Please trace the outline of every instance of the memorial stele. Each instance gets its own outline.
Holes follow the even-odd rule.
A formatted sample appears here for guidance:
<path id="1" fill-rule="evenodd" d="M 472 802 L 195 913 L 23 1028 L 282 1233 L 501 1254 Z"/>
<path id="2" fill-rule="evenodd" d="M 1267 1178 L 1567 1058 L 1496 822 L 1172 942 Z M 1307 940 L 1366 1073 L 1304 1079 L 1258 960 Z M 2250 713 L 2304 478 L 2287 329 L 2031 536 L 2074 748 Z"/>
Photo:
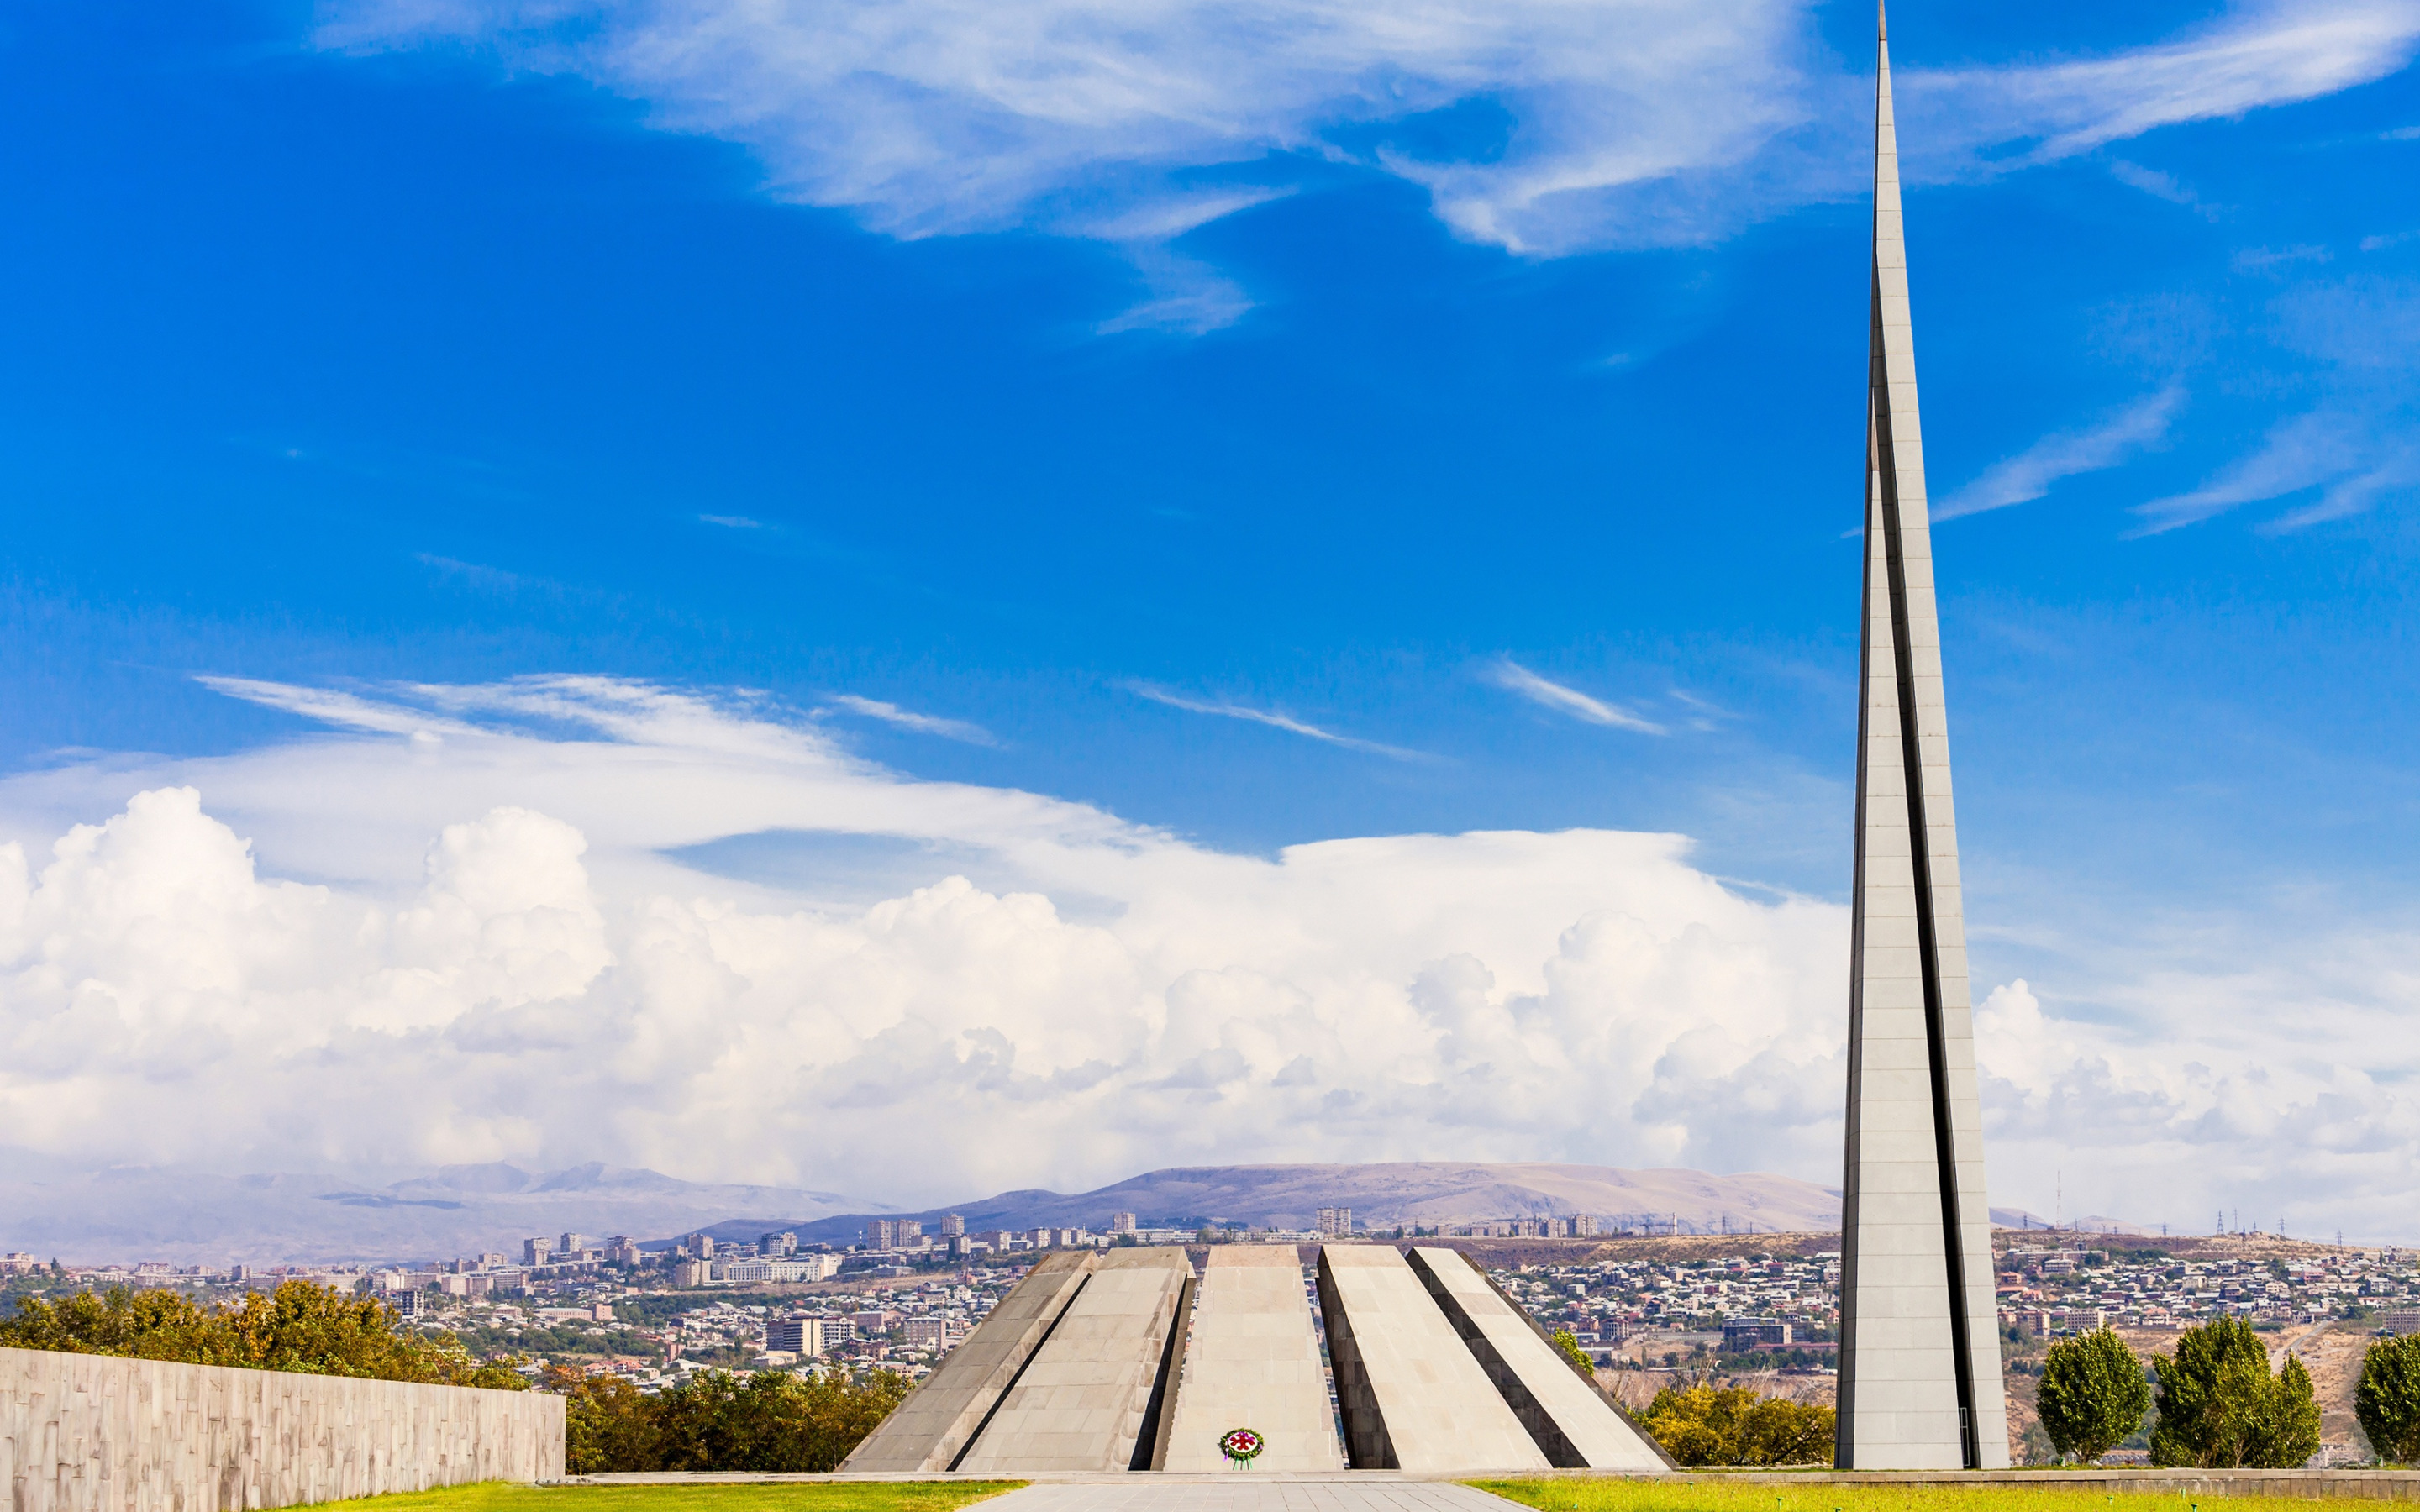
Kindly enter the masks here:
<path id="1" fill-rule="evenodd" d="M 2009 1465 L 1967 964 L 1915 369 L 1886 26 L 1880 23 L 1870 298 L 1869 435 L 1846 1133 L 1837 1464 L 1841 1469 L 1987 1469 Z"/>
<path id="2" fill-rule="evenodd" d="M 1432 1473 L 1590 1469 L 1654 1474 L 1675 1466 L 1601 1385 L 1570 1367 L 1540 1327 L 1468 1258 L 1450 1249 L 1373 1243 L 1321 1245 L 1310 1276 L 1294 1244 L 1212 1246 L 1198 1278 L 1183 1246 L 1048 1254 L 845 1461 L 855 1473 L 1021 1474 L 1122 1472 L 1388 1470 Z M 1886 30 L 1879 24 L 1864 611 L 1853 925 L 1837 1464 L 1843 1469 L 2005 1468 L 2009 1461 L 1930 542 L 1916 402 Z M 1228 1454 L 1241 1428 L 1257 1447 L 1248 1461 Z"/>

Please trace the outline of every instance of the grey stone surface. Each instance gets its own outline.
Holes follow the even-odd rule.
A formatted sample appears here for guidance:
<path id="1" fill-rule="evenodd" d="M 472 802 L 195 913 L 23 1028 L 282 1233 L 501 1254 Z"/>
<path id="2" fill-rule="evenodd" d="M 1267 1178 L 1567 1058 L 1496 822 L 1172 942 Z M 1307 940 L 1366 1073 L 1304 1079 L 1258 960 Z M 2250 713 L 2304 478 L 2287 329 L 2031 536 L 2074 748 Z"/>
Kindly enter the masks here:
<path id="1" fill-rule="evenodd" d="M 1944 1469 L 2008 1464 L 1960 881 L 1917 400 L 1886 38 L 1879 38 L 1866 568 L 1844 1197 L 1839 1462 L 1845 1468 Z"/>
<path id="2" fill-rule="evenodd" d="M 1475 1489 L 1448 1482 L 1371 1478 L 1296 1479 L 1241 1473 L 1213 1477 L 1136 1477 L 1125 1483 L 1032 1486 L 981 1504 L 987 1512 L 1511 1512 L 1515 1504 Z"/>
<path id="3" fill-rule="evenodd" d="M 1078 1289 L 956 1465 L 962 1471 L 1001 1474 L 1130 1469 L 1182 1294 L 1193 1273 L 1183 1247 L 1111 1250 L 1096 1260 Z"/>
<path id="4" fill-rule="evenodd" d="M 1795 1470 L 1767 1471 L 1725 1470 L 1706 1475 L 1713 1484 L 1799 1488 L 2026 1487 L 2092 1494 L 2157 1493 L 2164 1496 L 2339 1498 L 2420 1502 L 2420 1471 L 2113 1470 L 2097 1469 L 1907 1472 L 1838 1472 Z M 1256 1476 L 1056 1474 L 1033 1477 L 1041 1484 L 1156 1495 L 1164 1488 L 1200 1487 L 1255 1494 L 1295 1486 L 1367 1488 L 1391 1497 L 1390 1487 L 1438 1486 L 1450 1478 L 1383 1471 L 1349 1471 L 1322 1475 L 1276 1473 Z M 568 1485 L 665 1485 L 891 1482 L 929 1479 L 968 1481 L 978 1477 L 902 1473 L 862 1476 L 744 1473 L 602 1474 L 567 1478 Z M 1646 1480 L 1648 1476 L 1627 1472 L 1550 1471 L 1536 1473 L 1542 1478 Z M 1357 1501 L 1349 1505 L 1433 1505 L 1388 1501 L 1379 1504 Z M 1705 1483 L 1692 1471 L 1682 1486 Z M 1502 1504 L 1491 1501 L 1492 1512 L 1505 1512 Z M 1450 1505 L 1476 1509 L 1477 1504 L 1458 1502 Z"/>
<path id="5" fill-rule="evenodd" d="M 1222 1244 L 1210 1248 L 1191 1323 L 1184 1371 L 1163 1468 L 1171 1473 L 1229 1471 L 1217 1441 L 1233 1428 L 1249 1427 L 1263 1435 L 1267 1448 L 1244 1474 L 1342 1470 L 1344 1463 L 1296 1248 L 1292 1245 Z"/>
<path id="6" fill-rule="evenodd" d="M 0 1348 L 0 1482 L 11 1489 L 13 1512 L 206 1512 L 221 1508 L 271 1508 L 488 1480 L 551 1481 L 564 1474 L 565 1401 L 558 1396 Z"/>
<path id="7" fill-rule="evenodd" d="M 1544 1470 L 1549 1462 L 1401 1255 L 1388 1245 L 1328 1245 L 1321 1248 L 1319 1288 L 1349 1461 L 1357 1469 L 1397 1469 L 1420 1473 Z"/>
<path id="8" fill-rule="evenodd" d="M 1092 1270 L 1093 1254 L 1054 1253 L 1040 1259 L 972 1333 L 947 1354 L 937 1368 L 844 1462 L 844 1472 L 944 1471 L 964 1450 Z"/>
<path id="9" fill-rule="evenodd" d="M 1544 1456 L 1557 1468 L 1589 1468 L 1656 1473 L 1668 1471 L 1668 1462 L 1591 1381 L 1584 1381 L 1527 1316 L 1513 1305 L 1463 1254 L 1450 1249 L 1416 1247 L 1409 1256 L 1410 1264 Z"/>

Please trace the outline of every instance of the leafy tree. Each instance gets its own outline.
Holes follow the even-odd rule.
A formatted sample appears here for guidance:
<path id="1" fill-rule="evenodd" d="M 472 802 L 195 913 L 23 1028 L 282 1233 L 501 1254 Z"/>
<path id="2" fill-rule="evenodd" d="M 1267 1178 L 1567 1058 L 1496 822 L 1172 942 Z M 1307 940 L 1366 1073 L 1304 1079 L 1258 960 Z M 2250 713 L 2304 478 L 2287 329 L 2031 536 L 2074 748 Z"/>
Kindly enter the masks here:
<path id="1" fill-rule="evenodd" d="M 118 1286 L 102 1294 L 84 1290 L 56 1301 L 37 1297 L 22 1298 L 13 1316 L 0 1321 L 0 1345 L 26 1349 L 197 1363 L 224 1363 L 206 1356 L 211 1315 L 190 1298 L 166 1289 L 132 1289 Z"/>
<path id="2" fill-rule="evenodd" d="M 1667 1388 L 1659 1392 L 1645 1414 L 1644 1426 L 1671 1457 L 1683 1465 L 1771 1465 L 1825 1463 L 1833 1457 L 1836 1415 L 1832 1408 L 1765 1397 L 1745 1387 L 1720 1388 L 1702 1383 L 1685 1389 Z"/>
<path id="3" fill-rule="evenodd" d="M 659 1431 L 652 1401 L 627 1379 L 613 1376 L 584 1377 L 579 1372 L 555 1366 L 545 1373 L 544 1387 L 566 1396 L 566 1469 L 575 1474 L 661 1469 L 662 1458 Z"/>
<path id="4" fill-rule="evenodd" d="M 2151 1436 L 2151 1458 L 2157 1465 L 2211 1468 L 2292 1468 L 2302 1465 L 2319 1448 L 2320 1419 L 2307 1370 L 2290 1355 L 2275 1376 L 2270 1372 L 2266 1349 L 2246 1320 L 2224 1318 L 2181 1334 L 2175 1356 L 2156 1356 L 2159 1418 Z"/>
<path id="5" fill-rule="evenodd" d="M 272 1294 L 248 1292 L 233 1305 L 207 1309 L 178 1292 L 118 1287 L 100 1295 L 86 1290 L 55 1302 L 37 1298 L 22 1300 L 14 1316 L 0 1322 L 0 1345 L 176 1362 L 513 1390 L 527 1389 L 527 1382 L 507 1365 L 477 1363 L 452 1338 L 430 1338 L 399 1331 L 397 1316 L 379 1302 L 295 1279 L 281 1284 Z"/>
<path id="6" fill-rule="evenodd" d="M 908 1383 L 895 1372 L 876 1369 L 855 1379 L 832 1372 L 809 1378 L 769 1371 L 747 1378 L 711 1369 L 651 1397 L 618 1377 L 580 1378 L 568 1371 L 551 1372 L 547 1385 L 566 1395 L 566 1468 L 574 1473 L 644 1472 L 744 1471 L 765 1473 L 821 1473 L 832 1471 L 906 1396 Z"/>
<path id="7" fill-rule="evenodd" d="M 2374 1341 L 2366 1350 L 2355 1396 L 2355 1415 L 2379 1459 L 2406 1465 L 2420 1461 L 2420 1334 Z"/>
<path id="8" fill-rule="evenodd" d="M 1567 1364 L 1587 1381 L 1593 1385 L 1595 1381 L 1594 1365 L 1578 1342 L 1575 1333 L 1569 1329 L 1558 1329 L 1551 1335 L 1551 1342 Z"/>
<path id="9" fill-rule="evenodd" d="M 2105 1328 L 2051 1345 L 2044 1362 L 2037 1397 L 2042 1426 L 2057 1454 L 2086 1464 L 2094 1461 L 2135 1432 L 2151 1407 L 2151 1393 L 2137 1357 L 2113 1331 Z"/>

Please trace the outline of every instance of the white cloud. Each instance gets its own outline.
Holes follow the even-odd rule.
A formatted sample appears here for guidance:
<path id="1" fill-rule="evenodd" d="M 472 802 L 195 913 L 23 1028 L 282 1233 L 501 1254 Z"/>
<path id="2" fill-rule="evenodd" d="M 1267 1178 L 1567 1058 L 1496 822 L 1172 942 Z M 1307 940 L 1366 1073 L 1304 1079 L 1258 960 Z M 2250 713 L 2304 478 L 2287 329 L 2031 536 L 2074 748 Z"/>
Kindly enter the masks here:
<path id="1" fill-rule="evenodd" d="M 2036 162 L 2071 156 L 2172 124 L 2240 116 L 2256 109 L 2312 99 L 2382 78 L 2407 66 L 2420 43 L 2420 7 L 2410 0 L 2323 0 L 2319 4 L 2246 6 L 2185 38 L 2102 56 L 2027 66 L 1910 72 L 1901 116 L 1902 142 L 1912 158 L 1940 169 L 1958 154 L 1969 154 L 1969 169 L 1984 169 L 1986 148 L 2003 161 Z M 2009 156 L 2005 147 L 2028 143 L 2031 150 Z"/>
<path id="2" fill-rule="evenodd" d="M 2154 534 L 2199 522 L 2238 507 L 2317 491 L 2318 496 L 2266 523 L 2270 531 L 2289 531 L 2370 510 L 2382 500 L 2420 487 L 2420 409 L 2412 399 L 2411 377 L 2420 366 L 2420 285 L 2371 276 L 2300 287 L 2275 301 L 2278 344 L 2321 364 L 2326 396 L 2318 406 L 2273 425 L 2257 449 L 2233 461 L 2197 487 L 2136 506 L 2139 534 Z"/>
<path id="3" fill-rule="evenodd" d="M 646 104 L 656 126 L 741 143 L 760 160 L 775 195 L 854 211 L 869 226 L 905 237 L 1028 226 L 1144 246 L 1289 189 L 1307 160 L 1355 162 L 1425 187 L 1440 218 L 1462 237 L 1531 254 L 1707 241 L 1792 206 L 1862 193 L 1869 59 L 1826 57 L 1805 0 L 1735 0 L 1681 8 L 1642 0 L 1438 6 L 1409 0 L 1171 0 L 1141 7 L 1077 0 L 983 6 L 913 0 L 328 0 L 318 34 L 322 46 L 354 52 L 468 41 L 511 69 L 574 75 Z M 1958 177 L 2071 155 L 2175 122 L 2228 116 L 2361 84 L 2404 66 L 2420 29 L 2412 0 L 2337 0 L 2333 5 L 2244 8 L 2188 38 L 2103 56 L 2034 65 L 1901 73 L 1901 117 L 1911 172 Z M 1157 287 L 1131 323 L 1197 329 L 1243 306 L 1241 294 L 1187 302 Z M 1451 129 L 1437 113 L 1457 105 L 1488 116 Z"/>
<path id="4" fill-rule="evenodd" d="M 503 1159 L 644 1165 L 688 1176 L 802 1177 L 876 1198 L 944 1200 L 1002 1186 L 1097 1181 L 1159 1164 L 1289 1157 L 1549 1156 L 1640 1164 L 1794 1165 L 1820 1177 L 1838 1146 L 1831 1099 L 1767 1108 L 1747 1128 L 1726 1089 L 1774 1066 L 1816 1087 L 1837 1072 L 1838 1003 L 1838 908 L 1805 901 L 1746 902 L 1689 866 L 1678 837 L 1592 832 L 1381 838 L 1295 846 L 1272 860 L 1215 854 L 1088 809 L 1009 792 L 915 781 L 852 761 L 816 734 L 656 688 L 563 680 L 425 691 L 414 701 L 581 717 L 615 737 L 548 738 L 486 727 L 428 752 L 354 719 L 346 731 L 235 757 L 123 769 L 65 767 L 0 783 L 10 842 L 0 850 L 0 1144 L 81 1163 L 183 1162 L 224 1169 Z M 677 866 L 664 852 L 766 830 L 950 839 L 1012 885 L 978 886 L 944 866 L 862 910 L 806 910 L 761 885 Z"/>
<path id="5" fill-rule="evenodd" d="M 1943 501 L 1931 513 L 1931 520 L 1938 522 L 2028 501 L 2046 495 L 2054 485 L 2068 477 L 2116 466 L 2138 451 L 2165 438 L 2168 424 L 2186 398 L 2182 388 L 2170 387 L 2125 406 L 2086 429 L 2047 435 L 2023 452 L 1999 461 Z"/>
<path id="6" fill-rule="evenodd" d="M 1667 733 L 1665 727 L 1569 687 L 1553 682 L 1504 656 L 1486 666 L 1482 674 L 1491 682 L 1538 704 L 1586 722 L 1653 734 Z"/>
<path id="7" fill-rule="evenodd" d="M 228 1171 L 510 1160 L 544 1168 L 599 1159 L 698 1179 L 799 1183 L 916 1206 L 1025 1184 L 1075 1188 L 1164 1165 L 1293 1159 L 1543 1159 L 1838 1176 L 1846 911 L 1798 897 L 1752 902 L 1691 866 L 1680 837 L 1589 831 L 1371 838 L 1294 846 L 1271 858 L 1220 855 L 1089 808 L 1012 791 L 915 780 L 854 759 L 812 728 L 772 721 L 748 702 L 596 679 L 541 679 L 339 701 L 249 683 L 249 696 L 342 715 L 338 730 L 227 758 L 70 765 L 0 780 L 0 1143 L 70 1167 L 164 1162 Z M 2279 942 L 2232 928 L 2147 935 L 2141 955 L 2086 974 L 2103 1000 L 2086 1016 L 2018 981 L 1991 994 L 1977 1016 L 1996 1199 L 2048 1209 L 2047 1173 L 2064 1166 L 2071 1206 L 2159 1221 L 2227 1202 L 2359 1233 L 2396 1232 L 2420 1170 L 2420 1050 L 2401 1028 L 2420 1008 L 2412 928 Z M 764 880 L 677 863 L 731 837 L 893 838 L 905 848 L 898 883 L 863 906 L 808 906 Z M 458 728 L 432 748 L 404 734 L 427 708 L 452 710 Z"/>
<path id="8" fill-rule="evenodd" d="M 2258 450 L 2232 463 L 2196 489 L 2137 505 L 2134 512 L 2146 519 L 2138 533 L 2153 534 L 2197 522 L 2246 503 L 2268 501 L 2317 486 L 2342 473 L 2345 459 L 2364 449 L 2363 428 L 2354 415 L 2317 411 L 2294 417 L 2273 427 Z"/>
<path id="9" fill-rule="evenodd" d="M 2405 920 L 2291 940 L 2251 927 L 2234 959 L 2213 958 L 2204 920 L 2192 942 L 2147 939 L 2128 979 L 2094 985 L 2112 995 L 2091 1016 L 2060 1016 L 2023 980 L 1994 989 L 1977 1009 L 1976 1029 L 1994 1200 L 2048 1212 L 2062 1171 L 2069 1216 L 2090 1211 L 2200 1232 L 2219 1207 L 2289 1217 L 2291 1231 L 2403 1240 L 2420 1156 L 2420 1103 L 2408 1090 L 2420 1058 L 2397 1027 L 2420 1003 L 2420 985 L 2408 965 L 2417 935 Z M 2190 962 L 2159 959 L 2182 943 Z"/>
<path id="10" fill-rule="evenodd" d="M 970 744 L 995 746 L 998 740 L 982 726 L 967 721 L 923 714 L 885 702 L 850 694 L 833 695 L 833 702 L 854 713 L 917 733 L 933 734 Z"/>
<path id="11" fill-rule="evenodd" d="M 1099 334 L 1154 331 L 1198 336 L 1232 325 L 1250 310 L 1252 301 L 1242 286 L 1207 264 L 1171 253 L 1164 247 L 1138 241 L 1125 247 L 1126 257 L 1145 285 L 1146 298 L 1097 325 Z"/>
<path id="12" fill-rule="evenodd" d="M 2216 220 L 2218 208 L 2205 204 L 2195 191 L 2171 175 L 2120 159 L 2113 159 L 2108 165 L 2111 176 L 2120 182 L 2164 201 L 2194 210 L 2207 219 Z"/>
<path id="13" fill-rule="evenodd" d="M 1427 759 L 1424 753 L 1338 733 L 1279 712 L 1226 702 L 1191 698 L 1143 682 L 1125 683 L 1126 689 L 1147 700 L 1183 711 L 1256 723 L 1339 747 L 1405 760 Z"/>

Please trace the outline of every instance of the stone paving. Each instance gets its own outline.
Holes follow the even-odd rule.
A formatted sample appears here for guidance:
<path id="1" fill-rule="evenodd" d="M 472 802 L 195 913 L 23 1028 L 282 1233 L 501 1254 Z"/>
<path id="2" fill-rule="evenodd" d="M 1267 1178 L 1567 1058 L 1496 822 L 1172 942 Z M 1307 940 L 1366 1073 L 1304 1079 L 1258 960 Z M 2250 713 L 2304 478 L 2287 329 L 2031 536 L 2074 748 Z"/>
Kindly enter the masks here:
<path id="1" fill-rule="evenodd" d="M 1204 1476 L 1138 1475 L 1127 1481 L 1035 1485 L 982 1503 L 985 1512 L 1512 1512 L 1512 1504 L 1474 1489 L 1448 1482 L 1357 1476 L 1288 1477 L 1244 1472 Z"/>

